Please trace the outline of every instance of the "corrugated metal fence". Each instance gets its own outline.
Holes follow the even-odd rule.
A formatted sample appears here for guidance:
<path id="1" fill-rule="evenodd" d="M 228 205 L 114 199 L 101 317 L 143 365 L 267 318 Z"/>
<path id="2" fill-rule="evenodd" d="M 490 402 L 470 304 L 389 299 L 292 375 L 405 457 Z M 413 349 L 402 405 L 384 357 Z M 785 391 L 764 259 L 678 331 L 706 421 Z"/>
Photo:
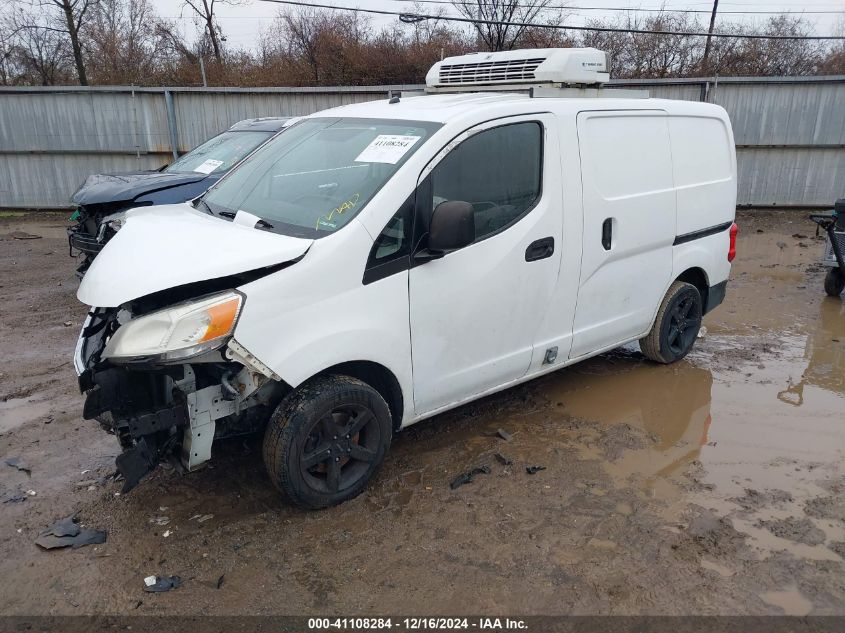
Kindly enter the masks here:
<path id="1" fill-rule="evenodd" d="M 154 169 L 172 160 L 174 149 L 181 154 L 241 119 L 263 116 L 302 115 L 344 104 L 386 98 L 391 92 L 419 86 L 377 86 L 369 87 L 285 88 L 218 88 L 28 87 L 0 88 L 0 208 L 37 208 L 68 207 L 70 195 L 90 173 Z M 845 196 L 845 77 L 691 79 L 613 81 L 611 87 L 648 89 L 652 97 L 706 101 L 725 106 L 733 123 L 739 166 L 739 204 L 745 206 L 829 206 L 835 198 Z"/>

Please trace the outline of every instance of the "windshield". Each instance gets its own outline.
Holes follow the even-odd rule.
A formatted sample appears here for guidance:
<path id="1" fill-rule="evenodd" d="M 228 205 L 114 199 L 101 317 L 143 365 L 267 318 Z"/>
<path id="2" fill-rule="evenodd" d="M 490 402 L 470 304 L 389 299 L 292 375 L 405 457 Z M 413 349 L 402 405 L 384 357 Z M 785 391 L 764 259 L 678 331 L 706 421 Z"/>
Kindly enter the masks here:
<path id="1" fill-rule="evenodd" d="M 264 219 L 266 227 L 278 232 L 301 237 L 318 238 L 342 228 L 356 215 L 399 168 L 441 124 L 428 122 L 342 118 L 304 119 L 264 146 L 208 192 L 203 199 L 213 213 L 233 214 L 243 210 Z"/>
<path id="2" fill-rule="evenodd" d="M 204 174 L 210 174 L 214 172 L 222 173 L 230 169 L 255 149 L 259 145 L 271 137 L 276 132 L 262 131 L 245 131 L 241 132 L 229 131 L 214 137 L 177 159 L 163 171 L 170 173 L 175 172 L 194 172 Z"/>

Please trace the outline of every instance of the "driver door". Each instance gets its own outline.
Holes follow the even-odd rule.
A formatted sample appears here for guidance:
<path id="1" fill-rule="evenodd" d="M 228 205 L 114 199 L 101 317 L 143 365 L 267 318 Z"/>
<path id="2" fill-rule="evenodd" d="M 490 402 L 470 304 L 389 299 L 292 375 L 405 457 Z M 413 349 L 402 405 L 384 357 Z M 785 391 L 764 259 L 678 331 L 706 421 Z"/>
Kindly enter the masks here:
<path id="1" fill-rule="evenodd" d="M 426 248 L 426 231 L 434 206 L 445 201 L 463 201 L 473 205 L 476 237 L 470 245 L 433 260 L 416 258 L 409 274 L 409 291 L 415 411 L 422 416 L 518 379 L 526 374 L 532 357 L 532 342 L 542 321 L 555 285 L 559 267 L 562 217 L 560 187 L 560 164 L 555 117 L 549 114 L 502 118 L 471 129 L 450 143 L 423 173 L 417 188 L 416 217 L 418 253 Z"/>

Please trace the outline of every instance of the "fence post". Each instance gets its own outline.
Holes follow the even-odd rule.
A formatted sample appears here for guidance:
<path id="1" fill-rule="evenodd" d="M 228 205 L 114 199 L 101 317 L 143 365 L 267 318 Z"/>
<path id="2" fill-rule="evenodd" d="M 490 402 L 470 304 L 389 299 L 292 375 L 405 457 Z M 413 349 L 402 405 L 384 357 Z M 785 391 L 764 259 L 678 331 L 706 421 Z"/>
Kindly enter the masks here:
<path id="1" fill-rule="evenodd" d="M 179 159 L 178 146 L 178 134 L 174 102 L 172 92 L 169 90 L 165 90 L 164 94 L 166 106 L 167 119 L 172 155 L 174 160 Z"/>

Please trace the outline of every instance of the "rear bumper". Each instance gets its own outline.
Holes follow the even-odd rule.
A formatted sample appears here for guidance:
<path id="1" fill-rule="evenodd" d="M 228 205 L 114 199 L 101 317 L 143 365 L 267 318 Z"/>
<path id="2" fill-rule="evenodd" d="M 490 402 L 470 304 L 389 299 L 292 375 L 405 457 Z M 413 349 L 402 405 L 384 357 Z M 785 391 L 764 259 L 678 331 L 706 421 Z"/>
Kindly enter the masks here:
<path id="1" fill-rule="evenodd" d="M 726 294 L 726 290 L 728 281 L 726 280 L 708 288 L 706 304 L 704 307 L 704 314 L 707 314 L 723 302 Z"/>

